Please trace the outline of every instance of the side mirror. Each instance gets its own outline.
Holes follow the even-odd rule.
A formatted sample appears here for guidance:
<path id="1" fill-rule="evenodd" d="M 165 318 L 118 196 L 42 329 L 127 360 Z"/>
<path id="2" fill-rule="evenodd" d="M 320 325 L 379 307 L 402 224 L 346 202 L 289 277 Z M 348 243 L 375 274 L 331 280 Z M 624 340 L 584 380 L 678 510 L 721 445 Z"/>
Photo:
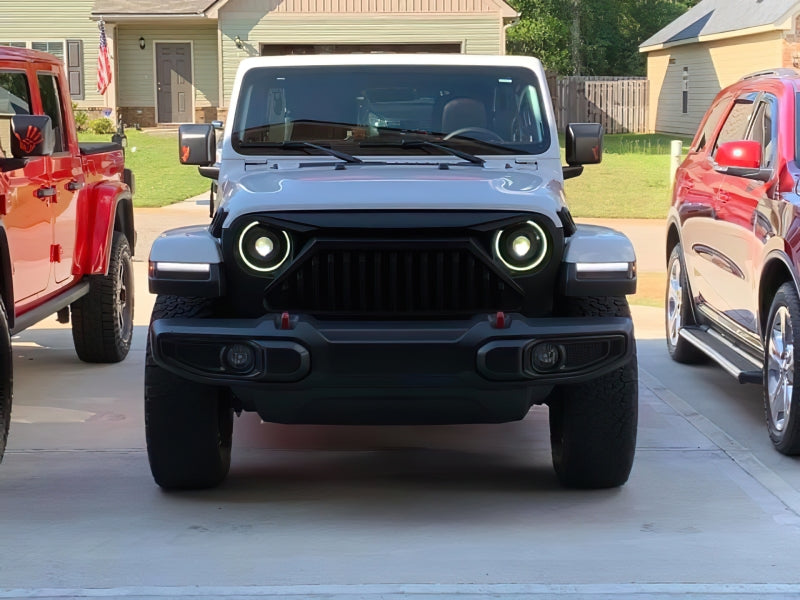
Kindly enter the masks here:
<path id="1" fill-rule="evenodd" d="M 48 156 L 52 154 L 55 148 L 55 136 L 50 116 L 32 115 L 14 115 L 11 120 L 11 152 L 14 158 L 22 158 L 38 156 Z"/>
<path id="2" fill-rule="evenodd" d="M 747 140 L 742 140 L 723 143 L 718 147 L 714 158 L 716 162 L 715 171 L 729 175 L 768 182 L 774 174 L 773 168 L 761 168 L 762 147 L 759 141 Z"/>
<path id="3" fill-rule="evenodd" d="M 220 120 L 212 120 L 211 124 L 215 130 L 222 130 L 224 127 L 224 122 Z"/>
<path id="4" fill-rule="evenodd" d="M 179 157 L 182 164 L 188 165 L 209 166 L 214 164 L 216 157 L 216 136 L 214 128 L 211 124 L 188 124 L 179 126 Z"/>
<path id="5" fill-rule="evenodd" d="M 760 143 L 756 141 L 747 141 L 743 140 L 723 143 L 718 147 L 715 155 L 715 159 L 718 166 L 723 167 L 739 167 L 751 169 L 758 169 L 761 165 L 762 148 Z"/>
<path id="6" fill-rule="evenodd" d="M 566 161 L 569 166 L 575 166 L 587 164 L 596 164 L 602 162 L 603 134 L 603 129 L 600 124 L 590 123 L 572 123 L 567 126 L 565 139 Z"/>

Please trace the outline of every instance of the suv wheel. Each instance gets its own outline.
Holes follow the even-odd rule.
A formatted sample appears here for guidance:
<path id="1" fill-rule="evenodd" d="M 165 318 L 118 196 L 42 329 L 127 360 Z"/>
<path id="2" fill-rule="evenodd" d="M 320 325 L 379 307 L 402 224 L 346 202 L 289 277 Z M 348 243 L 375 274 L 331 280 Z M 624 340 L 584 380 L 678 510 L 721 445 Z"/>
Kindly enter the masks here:
<path id="1" fill-rule="evenodd" d="M 12 351 L 7 317 L 2 299 L 0 302 L 0 462 L 2 462 L 8 436 L 11 416 L 13 374 Z"/>
<path id="2" fill-rule="evenodd" d="M 638 383 L 637 360 L 635 352 L 628 362 L 610 373 L 586 383 L 561 386 L 555 390 L 549 403 L 552 458 L 556 474 L 563 485 L 578 488 L 604 488 L 620 486 L 627 481 L 633 464 L 637 432 L 638 404 Z M 567 298 L 567 314 L 571 316 L 630 316 L 629 305 L 624 297 Z"/>
<path id="3" fill-rule="evenodd" d="M 149 339 L 146 349 L 145 378 L 145 424 L 147 451 L 152 474 L 156 483 L 164 489 L 197 489 L 214 487 L 224 480 L 229 470 L 232 444 L 233 414 L 230 397 L 226 389 L 191 382 L 159 367 L 153 359 Z M 158 296 L 153 311 L 152 320 L 177 317 L 206 318 L 213 316 L 213 300 L 170 296 Z"/>
<path id="4" fill-rule="evenodd" d="M 800 353 L 800 299 L 793 283 L 784 283 L 778 290 L 773 301 L 769 314 L 765 347 L 764 374 L 764 392 L 765 416 L 770 437 L 776 449 L 785 455 L 800 455 L 800 391 L 794 387 L 794 378 L 797 352 Z"/>
<path id="5" fill-rule="evenodd" d="M 113 235 L 108 274 L 92 276 L 90 280 L 90 292 L 71 305 L 73 341 L 78 357 L 85 362 L 102 363 L 112 363 L 122 361 L 129 353 L 133 332 L 133 276 L 130 247 L 127 239 L 121 232 L 115 231 Z"/>
<path id="6" fill-rule="evenodd" d="M 681 245 L 677 244 L 673 249 L 669 258 L 667 267 L 668 277 L 665 301 L 665 319 L 667 348 L 672 359 L 679 363 L 694 364 L 703 362 L 707 359 L 702 352 L 678 334 L 681 327 L 695 324 L 683 262 Z"/>

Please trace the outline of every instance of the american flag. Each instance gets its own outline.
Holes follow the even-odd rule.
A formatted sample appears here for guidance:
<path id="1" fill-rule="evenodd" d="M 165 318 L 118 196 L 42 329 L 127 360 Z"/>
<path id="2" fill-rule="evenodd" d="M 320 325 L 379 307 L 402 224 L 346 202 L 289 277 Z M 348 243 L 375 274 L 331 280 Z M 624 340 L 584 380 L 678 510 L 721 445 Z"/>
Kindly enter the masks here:
<path id="1" fill-rule="evenodd" d="M 100 20 L 98 25 L 100 33 L 100 37 L 99 52 L 97 70 L 97 89 L 100 94 L 104 95 L 111 81 L 111 75 L 112 75 L 104 21 Z"/>

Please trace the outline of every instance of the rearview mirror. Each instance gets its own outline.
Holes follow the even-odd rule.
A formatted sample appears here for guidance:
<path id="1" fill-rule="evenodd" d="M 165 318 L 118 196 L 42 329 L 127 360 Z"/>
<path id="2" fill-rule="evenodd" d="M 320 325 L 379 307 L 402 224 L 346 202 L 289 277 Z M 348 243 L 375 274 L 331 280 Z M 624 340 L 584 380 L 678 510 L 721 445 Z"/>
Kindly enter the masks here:
<path id="1" fill-rule="evenodd" d="M 22 158 L 38 156 L 48 156 L 52 154 L 55 148 L 55 136 L 50 116 L 34 115 L 14 115 L 11 120 L 11 152 L 14 158 Z"/>

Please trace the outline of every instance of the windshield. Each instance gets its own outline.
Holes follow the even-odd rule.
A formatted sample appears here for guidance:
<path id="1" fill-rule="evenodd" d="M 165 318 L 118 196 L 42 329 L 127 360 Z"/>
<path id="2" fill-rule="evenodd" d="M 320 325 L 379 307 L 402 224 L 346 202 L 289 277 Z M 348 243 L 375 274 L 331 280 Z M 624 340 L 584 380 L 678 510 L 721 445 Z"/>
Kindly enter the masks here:
<path id="1" fill-rule="evenodd" d="M 443 154 L 442 149 L 430 144 L 402 143 L 417 140 L 424 140 L 478 154 L 540 154 L 550 146 L 550 136 L 541 91 L 534 72 L 522 67 L 425 65 L 265 67 L 250 70 L 244 76 L 234 119 L 232 143 L 235 150 L 243 154 L 304 154 L 309 147 L 281 143 L 291 141 L 310 142 L 352 154 Z"/>

